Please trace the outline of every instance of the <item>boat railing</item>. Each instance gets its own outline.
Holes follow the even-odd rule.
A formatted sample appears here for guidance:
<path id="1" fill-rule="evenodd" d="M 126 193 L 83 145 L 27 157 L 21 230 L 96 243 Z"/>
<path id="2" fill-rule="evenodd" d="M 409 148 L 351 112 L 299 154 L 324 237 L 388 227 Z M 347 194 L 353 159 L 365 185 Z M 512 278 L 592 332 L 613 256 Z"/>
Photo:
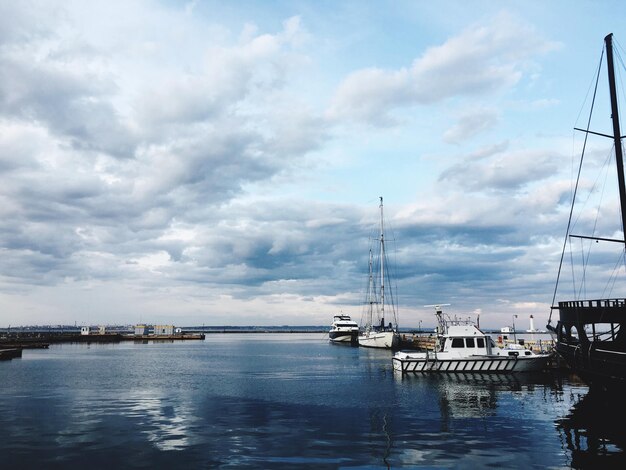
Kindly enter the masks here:
<path id="1" fill-rule="evenodd" d="M 588 300 L 566 301 L 559 301 L 559 308 L 614 308 L 622 307 L 626 306 L 626 299 L 622 298 L 618 298 L 614 299 L 604 299 Z"/>

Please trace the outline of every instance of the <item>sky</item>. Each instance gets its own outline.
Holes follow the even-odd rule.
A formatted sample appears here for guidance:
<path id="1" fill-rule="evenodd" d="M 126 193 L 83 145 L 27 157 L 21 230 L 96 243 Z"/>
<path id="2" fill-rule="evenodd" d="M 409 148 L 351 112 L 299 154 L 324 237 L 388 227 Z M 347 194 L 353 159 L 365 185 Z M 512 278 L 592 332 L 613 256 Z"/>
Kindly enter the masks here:
<path id="1" fill-rule="evenodd" d="M 361 319 L 368 274 L 368 255 L 379 217 L 379 199 L 382 195 L 401 328 L 435 324 L 432 304 L 446 304 L 449 315 L 476 318 L 487 328 L 516 324 L 526 329 L 531 314 L 539 328 L 548 320 L 568 220 L 573 183 L 584 135 L 572 128 L 585 127 L 605 34 L 615 33 L 618 75 L 624 68 L 621 58 L 626 9 L 619 1 L 236 1 L 0 1 L 0 327 L 21 325 L 171 323 L 178 325 L 327 325 L 338 311 Z M 597 236 L 622 236 L 610 186 L 615 173 L 604 170 L 612 141 L 594 136 L 587 142 L 585 162 L 598 174 L 581 179 L 580 194 L 588 209 L 601 199 L 607 205 L 601 222 L 583 211 L 575 219 L 581 232 L 594 227 Z M 610 277 L 616 265 L 624 272 L 622 253 L 608 244 L 598 244 L 599 256 L 593 260 L 568 248 L 565 259 L 584 259 L 587 271 L 562 268 L 585 285 L 567 281 L 558 291 L 561 300 L 603 295 L 625 296 L 623 279 L 606 291 L 596 278 Z M 599 91 L 592 130 L 611 133 L 606 91 Z M 600 190 L 597 181 L 608 181 L 609 190 Z"/>

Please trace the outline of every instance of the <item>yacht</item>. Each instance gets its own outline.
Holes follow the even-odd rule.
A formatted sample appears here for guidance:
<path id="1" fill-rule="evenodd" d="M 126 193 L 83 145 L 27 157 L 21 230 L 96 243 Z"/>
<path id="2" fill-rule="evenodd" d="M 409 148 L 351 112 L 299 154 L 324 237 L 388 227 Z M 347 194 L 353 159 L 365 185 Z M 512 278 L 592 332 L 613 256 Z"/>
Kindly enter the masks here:
<path id="1" fill-rule="evenodd" d="M 359 325 L 351 319 L 351 316 L 340 314 L 334 316 L 330 331 L 329 332 L 329 340 L 332 342 L 358 344 Z"/>

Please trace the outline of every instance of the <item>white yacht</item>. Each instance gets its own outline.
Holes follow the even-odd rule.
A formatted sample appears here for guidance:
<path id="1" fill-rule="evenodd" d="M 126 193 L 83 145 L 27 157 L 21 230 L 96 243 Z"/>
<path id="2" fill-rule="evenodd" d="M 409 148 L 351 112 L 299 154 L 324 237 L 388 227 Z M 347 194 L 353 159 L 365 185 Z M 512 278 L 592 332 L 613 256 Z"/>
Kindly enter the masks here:
<path id="1" fill-rule="evenodd" d="M 351 316 L 340 314 L 334 316 L 330 331 L 329 332 L 329 339 L 331 342 L 344 343 L 348 342 L 352 344 L 357 344 L 358 342 L 359 327 L 357 323 L 351 319 Z"/>
<path id="2" fill-rule="evenodd" d="M 430 373 L 453 373 L 464 372 L 487 373 L 505 373 L 539 371 L 545 368 L 551 354 L 543 353 L 537 354 L 519 345 L 512 345 L 502 348 L 497 347 L 493 339 L 473 324 L 462 324 L 458 321 L 453 324 L 449 324 L 443 320 L 442 312 L 438 309 L 437 314 L 440 326 L 439 344 L 434 351 L 418 352 L 398 352 L 392 357 L 393 369 L 405 373 Z"/>

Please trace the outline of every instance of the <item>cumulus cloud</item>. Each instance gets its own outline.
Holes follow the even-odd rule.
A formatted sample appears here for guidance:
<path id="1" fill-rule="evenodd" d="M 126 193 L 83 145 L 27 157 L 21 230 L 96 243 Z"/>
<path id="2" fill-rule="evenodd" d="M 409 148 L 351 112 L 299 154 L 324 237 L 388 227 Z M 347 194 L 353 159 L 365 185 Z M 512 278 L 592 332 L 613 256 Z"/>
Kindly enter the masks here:
<path id="1" fill-rule="evenodd" d="M 452 127 L 445 132 L 443 138 L 445 142 L 457 144 L 478 134 L 494 127 L 498 121 L 498 114 L 495 110 L 485 109 L 478 109 L 463 113 L 459 118 L 458 122 Z"/>
<path id="2" fill-rule="evenodd" d="M 331 103 L 328 114 L 335 119 L 347 118 L 375 125 L 388 125 L 393 122 L 392 110 L 407 106 L 432 104 L 455 96 L 467 96 L 487 94 L 513 86 L 522 78 L 527 62 L 537 55 L 553 49 L 557 45 L 543 39 L 529 26 L 519 22 L 507 14 L 500 14 L 487 26 L 477 24 L 439 46 L 429 49 L 409 66 L 396 70 L 386 70 L 378 68 L 371 68 L 355 71 L 340 84 Z"/>
<path id="3" fill-rule="evenodd" d="M 479 159 L 469 158 L 450 167 L 440 175 L 440 181 L 449 181 L 469 191 L 500 190 L 514 190 L 519 189 L 529 184 L 546 179 L 556 173 L 558 169 L 559 158 L 542 150 L 513 150 L 508 152 L 497 153 L 489 157 Z"/>
<path id="4" fill-rule="evenodd" d="M 168 64 L 161 75 L 152 73 L 160 67 L 158 55 L 145 54 L 145 68 L 130 68 L 126 73 L 119 65 L 130 62 L 148 41 L 156 48 L 170 46 L 168 33 L 158 43 L 149 31 L 176 28 L 181 21 L 176 12 L 161 16 L 152 11 L 146 16 L 125 17 L 121 24 L 107 23 L 105 14 L 95 30 L 105 30 L 102 37 L 87 29 L 97 18 L 60 4 L 30 10 L 25 4 L 4 5 L 3 24 L 11 18 L 15 21 L 3 31 L 0 47 L 0 171 L 12 176 L 0 190 L 3 214 L 12 218 L 12 225 L 3 229 L 1 236 L 7 265 L 24 267 L 3 272 L 5 277 L 31 278 L 38 268 L 47 272 L 36 281 L 54 283 L 65 278 L 99 277 L 103 272 L 84 260 L 107 260 L 120 268 L 119 274 L 130 273 L 124 266 L 143 266 L 158 253 L 167 253 L 172 262 L 161 259 L 164 267 L 185 261 L 189 241 L 163 239 L 175 222 L 188 225 L 193 232 L 198 224 L 211 223 L 210 210 L 240 194 L 243 184 L 268 179 L 289 167 L 297 158 L 318 147 L 324 131 L 320 121 L 303 107 L 291 109 L 281 94 L 299 45 L 306 37 L 298 17 L 287 19 L 277 33 L 253 33 L 251 29 L 229 43 L 221 34 L 205 33 L 203 42 L 187 54 L 201 66 L 182 61 Z M 115 57 L 108 39 L 118 26 L 126 33 L 125 43 L 116 43 Z M 144 20 L 152 23 L 146 28 L 137 27 Z M 285 252 L 277 245 L 267 251 Z"/>
<path id="5" fill-rule="evenodd" d="M 459 143 L 484 131 L 491 129 L 498 123 L 498 115 L 494 110 L 484 109 L 478 109 L 465 113 L 459 117 L 458 122 L 444 133 L 443 140 L 453 144 Z"/>
<path id="6" fill-rule="evenodd" d="M 311 65 L 321 40 L 306 31 L 306 18 L 290 17 L 279 23 L 252 24 L 249 19 L 222 25 L 201 1 L 179 7 L 151 2 L 113 3 L 39 3 L 3 2 L 0 7 L 0 215 L 11 222 L 0 226 L 0 311 L 39 312 L 36 321 L 73 321 L 88 309 L 95 323 L 111 317 L 120 322 L 134 321 L 134 310 L 209 322 L 213 318 L 254 323 L 281 322 L 327 322 L 329 309 L 359 314 L 359 288 L 366 280 L 369 234 L 377 222 L 377 204 L 331 203 L 320 190 L 313 198 L 305 184 L 328 171 L 332 157 L 355 149 L 331 147 L 344 123 L 354 120 L 379 125 L 394 124 L 394 111 L 412 105 L 428 106 L 451 98 L 481 96 L 512 87 L 524 77 L 526 64 L 553 45 L 506 14 L 484 26 L 476 25 L 425 52 L 404 68 L 386 70 L 373 66 L 345 75 L 332 98 L 319 92 L 317 73 L 326 63 Z M 531 266 L 542 259 L 530 254 L 531 236 L 511 220 L 532 219 L 537 233 L 550 239 L 532 210 L 547 212 L 568 188 L 552 184 L 549 191 L 523 192 L 554 170 L 550 151 L 513 149 L 513 143 L 503 138 L 454 160 L 437 182 L 445 191 L 431 191 L 417 203 L 390 202 L 387 211 L 399 242 L 397 275 L 405 306 L 447 301 L 451 292 L 479 303 L 479 291 L 509 278 L 505 288 L 516 289 L 508 265 Z M 493 128 L 507 111 L 485 105 L 460 115 L 444 136 L 449 143 L 462 143 Z M 344 167 L 333 176 L 348 186 L 355 184 Z M 346 136 L 359 144 L 370 136 Z M 330 101 L 327 114 L 317 111 Z M 548 239 L 542 257 L 553 247 Z M 285 197 L 280 184 L 291 187 Z M 114 317 L 110 307 L 125 313 Z"/>

